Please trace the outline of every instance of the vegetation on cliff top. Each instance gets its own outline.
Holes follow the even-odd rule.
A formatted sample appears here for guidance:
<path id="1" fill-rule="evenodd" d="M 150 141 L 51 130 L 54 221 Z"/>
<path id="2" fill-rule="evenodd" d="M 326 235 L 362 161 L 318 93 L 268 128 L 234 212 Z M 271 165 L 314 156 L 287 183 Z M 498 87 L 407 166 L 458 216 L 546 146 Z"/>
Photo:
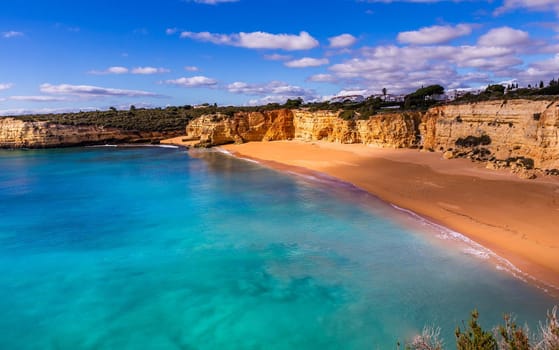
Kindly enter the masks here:
<path id="1" fill-rule="evenodd" d="M 312 111 L 323 110 L 340 111 L 340 117 L 346 120 L 367 119 L 379 113 L 396 110 L 400 111 L 425 110 L 440 103 L 437 98 L 444 94 L 444 88 L 439 85 L 431 85 L 419 89 L 405 96 L 404 101 L 388 101 L 385 94 L 384 98 L 371 96 L 361 102 L 354 102 L 349 99 L 342 102 L 315 102 L 305 103 L 301 98 L 289 99 L 284 104 L 272 103 L 262 106 L 226 106 L 222 107 L 206 104 L 195 107 L 189 105 L 174 107 L 148 109 L 131 106 L 128 111 L 118 110 L 112 107 L 106 111 L 16 116 L 14 118 L 26 121 L 48 121 L 68 125 L 91 125 L 117 128 L 123 130 L 128 130 L 152 132 L 177 132 L 183 130 L 190 120 L 194 119 L 207 114 L 219 114 L 231 116 L 238 112 L 246 112 L 263 111 L 284 108 L 289 109 L 306 108 Z M 559 81 L 552 79 L 547 86 L 541 81 L 538 87 L 520 88 L 516 85 L 490 85 L 482 92 L 478 94 L 467 93 L 453 101 L 453 104 L 477 102 L 499 99 L 517 99 L 524 98 L 531 99 L 548 98 L 553 95 L 559 95 Z"/>
<path id="2" fill-rule="evenodd" d="M 534 86 L 529 85 L 527 88 L 519 88 L 517 84 L 510 84 L 506 86 L 498 84 L 490 85 L 482 92 L 478 94 L 468 93 L 450 102 L 454 104 L 478 102 L 493 100 L 508 99 L 546 99 L 550 97 L 559 95 L 559 81 L 553 78 L 546 87 L 543 81 Z"/>
<path id="3" fill-rule="evenodd" d="M 273 105 L 254 107 L 220 107 L 209 105 L 202 106 L 197 108 L 187 105 L 185 106 L 149 109 L 130 107 L 129 111 L 118 110 L 112 107 L 106 111 L 98 111 L 71 113 L 14 116 L 14 118 L 25 121 L 47 121 L 60 124 L 69 125 L 91 125 L 117 128 L 123 130 L 128 130 L 150 132 L 164 132 L 183 131 L 189 121 L 206 114 L 214 114 L 219 113 L 231 116 L 240 111 L 259 111 L 280 108 L 282 107 Z"/>

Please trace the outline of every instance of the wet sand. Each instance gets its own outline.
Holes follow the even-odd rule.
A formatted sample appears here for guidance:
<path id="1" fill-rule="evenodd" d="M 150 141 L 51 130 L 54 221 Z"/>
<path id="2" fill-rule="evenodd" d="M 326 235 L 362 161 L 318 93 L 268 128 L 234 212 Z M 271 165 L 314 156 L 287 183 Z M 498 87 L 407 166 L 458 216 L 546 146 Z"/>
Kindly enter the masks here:
<path id="1" fill-rule="evenodd" d="M 477 164 L 465 159 L 444 160 L 440 154 L 407 149 L 382 149 L 361 145 L 352 145 L 321 142 L 279 141 L 275 142 L 257 142 L 238 145 L 228 145 L 220 147 L 240 157 L 258 160 L 274 168 L 303 172 L 307 169 L 324 173 L 357 186 L 392 204 L 405 208 L 468 237 L 508 260 L 524 272 L 549 285 L 559 286 L 559 179 L 549 177 L 532 180 L 522 180 L 506 170 L 488 170 L 481 164 Z"/>

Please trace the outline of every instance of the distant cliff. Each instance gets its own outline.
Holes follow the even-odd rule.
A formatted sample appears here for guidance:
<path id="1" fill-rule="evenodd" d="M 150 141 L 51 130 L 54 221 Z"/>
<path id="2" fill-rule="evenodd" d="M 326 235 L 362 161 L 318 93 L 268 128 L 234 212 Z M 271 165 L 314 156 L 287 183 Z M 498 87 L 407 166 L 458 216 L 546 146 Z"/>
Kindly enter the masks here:
<path id="1" fill-rule="evenodd" d="M 446 158 L 463 157 L 487 163 L 489 168 L 509 167 L 524 177 L 533 177 L 535 169 L 548 174 L 559 174 L 559 103 L 558 99 L 533 100 L 491 101 L 434 107 L 425 112 L 405 112 L 381 113 L 367 120 L 343 120 L 338 111 L 281 110 L 262 112 L 236 112 L 233 117 L 218 114 L 205 116 L 192 120 L 186 128 L 187 138 L 200 141 L 201 146 L 211 146 L 234 142 L 286 140 L 293 139 L 311 141 L 321 140 L 342 143 L 360 143 L 393 148 L 422 148 L 427 150 L 443 152 Z"/>
<path id="2" fill-rule="evenodd" d="M 85 145 L 118 142 L 128 142 L 132 143 L 139 142 L 149 142 L 156 141 L 168 136 L 166 133 L 125 131 L 114 128 L 108 128 L 96 126 L 81 126 L 65 125 L 42 121 L 24 121 L 12 118 L 0 118 L 0 148 L 45 148 L 71 146 Z"/>

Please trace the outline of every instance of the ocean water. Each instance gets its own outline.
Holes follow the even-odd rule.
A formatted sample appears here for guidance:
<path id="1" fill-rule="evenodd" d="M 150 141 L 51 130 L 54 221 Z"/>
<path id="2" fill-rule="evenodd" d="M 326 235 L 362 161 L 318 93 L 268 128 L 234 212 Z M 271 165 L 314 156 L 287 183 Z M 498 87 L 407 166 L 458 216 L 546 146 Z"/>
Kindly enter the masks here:
<path id="1" fill-rule="evenodd" d="M 313 179 L 276 172 L 256 164 L 211 151 L 190 154 L 180 149 L 121 147 L 28 151 L 0 151 L 0 349 L 395 349 L 397 341 L 404 342 L 427 325 L 439 325 L 450 349 L 454 345 L 453 332 L 475 307 L 480 311 L 482 325 L 494 325 L 505 312 L 513 312 L 521 323 L 527 322 L 533 329 L 557 300 L 497 267 L 478 246 L 452 239 L 448 235 L 349 186 L 323 178 Z"/>

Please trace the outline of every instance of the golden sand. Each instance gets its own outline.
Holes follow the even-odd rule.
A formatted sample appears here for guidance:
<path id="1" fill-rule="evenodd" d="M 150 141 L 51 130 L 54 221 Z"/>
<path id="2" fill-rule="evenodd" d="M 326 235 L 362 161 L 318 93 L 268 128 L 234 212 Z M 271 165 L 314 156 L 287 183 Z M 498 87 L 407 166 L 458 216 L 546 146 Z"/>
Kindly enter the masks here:
<path id="1" fill-rule="evenodd" d="M 559 286 L 559 178 L 546 178 L 531 180 L 523 180 L 505 170 L 488 170 L 481 165 L 462 159 L 444 160 L 440 154 L 407 149 L 382 149 L 361 145 L 352 145 L 321 142 L 279 141 L 275 142 L 257 142 L 238 145 L 227 145 L 222 148 L 239 156 L 259 160 L 275 168 L 298 167 L 324 173 L 355 185 L 386 201 L 407 209 L 465 235 L 510 261 L 518 268 L 545 283 Z"/>

